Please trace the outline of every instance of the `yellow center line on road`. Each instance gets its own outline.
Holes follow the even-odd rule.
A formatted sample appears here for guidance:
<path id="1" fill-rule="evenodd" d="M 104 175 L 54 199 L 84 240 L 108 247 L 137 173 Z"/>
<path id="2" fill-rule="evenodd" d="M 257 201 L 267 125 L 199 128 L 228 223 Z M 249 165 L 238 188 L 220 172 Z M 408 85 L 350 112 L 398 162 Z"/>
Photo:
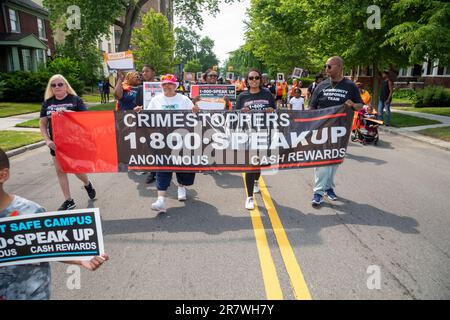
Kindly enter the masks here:
<path id="1" fill-rule="evenodd" d="M 283 300 L 283 295 L 276 269 L 270 250 L 261 216 L 255 198 L 255 207 L 250 213 L 252 223 L 256 241 L 260 264 L 262 272 L 266 295 L 269 300 Z M 246 187 L 245 176 L 243 173 L 242 175 L 244 182 L 244 189 L 247 190 Z"/>
<path id="2" fill-rule="evenodd" d="M 295 298 L 299 300 L 312 300 L 311 296 L 303 275 L 283 226 L 274 205 L 263 178 L 261 176 L 259 180 L 260 186 L 260 191 L 272 225 L 272 228 L 275 234 L 287 272 L 289 276 L 294 293 Z"/>

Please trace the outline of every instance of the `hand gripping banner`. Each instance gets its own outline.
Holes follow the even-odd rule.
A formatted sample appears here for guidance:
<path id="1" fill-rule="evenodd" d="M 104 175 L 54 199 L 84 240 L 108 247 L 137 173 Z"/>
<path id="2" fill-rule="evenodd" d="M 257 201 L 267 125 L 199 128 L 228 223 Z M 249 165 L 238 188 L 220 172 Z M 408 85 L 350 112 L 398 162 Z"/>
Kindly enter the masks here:
<path id="1" fill-rule="evenodd" d="M 273 113 L 258 112 L 222 111 L 203 111 L 196 114 L 188 111 L 163 111 L 121 112 L 105 111 L 52 114 L 54 141 L 57 147 L 56 156 L 63 170 L 70 173 L 120 172 L 133 171 L 178 171 L 189 172 L 212 171 L 233 171 L 237 172 L 322 166 L 341 163 L 344 159 L 351 130 L 353 111 L 341 106 L 308 111 L 291 111 L 279 110 Z"/>

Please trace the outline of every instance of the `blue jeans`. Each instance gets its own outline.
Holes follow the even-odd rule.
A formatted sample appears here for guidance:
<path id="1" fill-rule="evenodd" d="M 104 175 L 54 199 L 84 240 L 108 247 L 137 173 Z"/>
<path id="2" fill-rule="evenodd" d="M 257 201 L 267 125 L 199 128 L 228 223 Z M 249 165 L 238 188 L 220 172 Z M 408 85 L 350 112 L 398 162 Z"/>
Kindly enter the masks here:
<path id="1" fill-rule="evenodd" d="M 157 190 L 160 191 L 166 191 L 170 185 L 172 177 L 172 172 L 156 172 L 156 180 Z M 177 172 L 176 174 L 177 180 L 180 185 L 187 186 L 193 185 L 195 177 L 195 173 Z"/>
<path id="2" fill-rule="evenodd" d="M 313 189 L 314 193 L 319 194 L 323 196 L 326 190 L 333 189 L 335 188 L 334 178 L 338 167 L 338 164 L 334 164 L 336 165 L 331 165 L 327 166 L 319 167 L 314 168 L 315 180 L 314 188 Z"/>
<path id="3" fill-rule="evenodd" d="M 390 125 L 391 112 L 390 107 L 390 102 L 381 100 L 379 101 L 378 110 L 378 119 L 384 121 L 384 110 L 386 110 L 386 118 L 385 123 L 386 125 Z"/>

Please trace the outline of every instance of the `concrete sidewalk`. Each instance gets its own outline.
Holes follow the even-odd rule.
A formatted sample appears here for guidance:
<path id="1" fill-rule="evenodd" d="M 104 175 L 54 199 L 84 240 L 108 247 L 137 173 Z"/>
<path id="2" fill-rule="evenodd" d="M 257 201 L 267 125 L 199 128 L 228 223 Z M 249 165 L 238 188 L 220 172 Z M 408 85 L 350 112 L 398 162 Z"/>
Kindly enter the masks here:
<path id="1" fill-rule="evenodd" d="M 14 127 L 18 124 L 27 121 L 39 118 L 40 116 L 40 112 L 33 112 L 35 113 L 31 113 L 18 115 L 8 117 L 0 118 L 0 130 L 26 131 L 39 132 L 41 131 L 37 128 L 28 128 Z M 88 108 L 96 106 L 102 104 L 99 102 L 95 102 L 97 103 L 86 103 L 86 104 Z"/>
<path id="2" fill-rule="evenodd" d="M 382 126 L 379 127 L 380 132 L 382 132 L 400 135 L 414 140 L 430 144 L 445 150 L 450 151 L 450 142 L 423 135 L 416 132 L 418 131 L 430 128 L 450 127 L 450 117 L 444 116 L 425 113 L 406 111 L 402 110 L 398 110 L 391 108 L 391 112 L 403 114 L 431 120 L 435 120 L 441 122 L 441 124 L 428 125 L 424 126 L 418 126 L 402 128 L 398 128 Z"/>

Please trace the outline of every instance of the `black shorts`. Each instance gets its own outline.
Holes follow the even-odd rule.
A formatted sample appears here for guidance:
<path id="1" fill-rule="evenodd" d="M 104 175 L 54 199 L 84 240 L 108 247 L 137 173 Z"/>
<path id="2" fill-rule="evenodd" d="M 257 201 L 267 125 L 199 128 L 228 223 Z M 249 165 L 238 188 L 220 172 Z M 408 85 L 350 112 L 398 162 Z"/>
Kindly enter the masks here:
<path id="1" fill-rule="evenodd" d="M 277 100 L 282 100 L 282 96 L 280 95 L 279 97 L 277 94 L 276 99 Z"/>

